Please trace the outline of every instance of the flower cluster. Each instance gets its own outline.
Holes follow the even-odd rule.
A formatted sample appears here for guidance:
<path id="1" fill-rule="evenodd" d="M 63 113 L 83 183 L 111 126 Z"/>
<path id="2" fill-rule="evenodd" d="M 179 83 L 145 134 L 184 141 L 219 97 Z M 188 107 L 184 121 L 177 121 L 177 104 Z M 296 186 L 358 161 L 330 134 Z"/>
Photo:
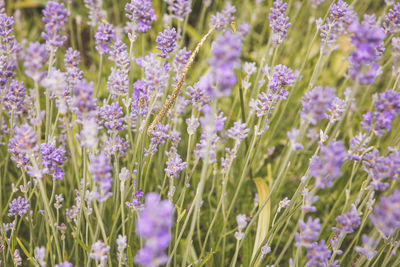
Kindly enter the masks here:
<path id="1" fill-rule="evenodd" d="M 232 86 L 238 82 L 233 70 L 240 66 L 239 59 L 242 47 L 241 38 L 239 33 L 234 33 L 227 31 L 222 35 L 218 36 L 212 45 L 211 51 L 213 55 L 213 58 L 209 60 L 210 69 L 208 73 L 200 79 L 199 85 L 208 96 L 213 97 L 229 96 L 231 94 Z"/>
<path id="2" fill-rule="evenodd" d="M 341 167 L 347 157 L 346 149 L 341 141 L 333 141 L 324 146 L 321 147 L 321 156 L 313 156 L 310 161 L 309 170 L 309 174 L 311 177 L 315 177 L 316 181 L 315 186 L 319 188 L 323 189 L 327 187 L 331 187 L 334 180 L 341 175 Z"/>
<path id="3" fill-rule="evenodd" d="M 46 42 L 48 49 L 55 49 L 61 46 L 66 41 L 67 37 L 62 35 L 61 34 L 65 27 L 67 23 L 68 19 L 68 12 L 63 3 L 59 3 L 56 1 L 49 1 L 46 5 L 42 12 L 43 12 L 43 21 L 45 24 L 45 30 L 42 34 L 42 37 Z"/>
<path id="4" fill-rule="evenodd" d="M 400 228 L 400 212 L 399 208 L 400 202 L 400 190 L 396 188 L 390 196 L 386 197 L 381 197 L 379 205 L 375 207 L 375 212 L 370 218 L 372 222 L 378 230 L 387 236 L 391 236 L 397 230 Z"/>
<path id="5" fill-rule="evenodd" d="M 154 10 L 151 5 L 151 0 L 132 0 L 126 4 L 125 9 L 127 18 L 131 20 L 131 31 L 134 26 L 135 27 L 133 30 L 142 33 L 148 32 L 151 28 L 152 24 L 157 18 Z M 135 33 L 132 31 L 129 32 L 133 35 Z"/>
<path id="6" fill-rule="evenodd" d="M 277 0 L 273 2 L 273 7 L 271 7 L 271 11 L 268 17 L 270 24 L 270 29 L 271 27 L 273 33 L 271 37 L 272 41 L 272 43 L 276 46 L 280 45 L 287 37 L 287 32 L 288 30 L 291 25 L 292 24 L 287 21 L 289 21 L 289 17 L 285 17 L 285 13 L 287 8 L 287 3 L 285 3 L 281 0 Z"/>
<path id="7" fill-rule="evenodd" d="M 390 131 L 392 127 L 392 122 L 395 118 L 400 112 L 400 93 L 390 90 L 388 90 L 383 93 L 379 94 L 374 104 L 375 111 L 363 114 L 363 121 L 361 124 L 364 130 L 368 131 L 372 131 L 375 135 L 380 136 L 387 132 L 385 131 Z"/>
<path id="8" fill-rule="evenodd" d="M 168 257 L 164 251 L 168 246 L 171 239 L 171 235 L 170 231 L 173 224 L 173 218 L 174 206 L 169 200 L 161 200 L 159 195 L 156 193 L 148 193 L 145 198 L 145 203 L 143 209 L 139 214 L 139 217 L 136 222 L 136 227 L 137 235 L 144 240 L 144 247 L 137 252 L 135 259 L 135 263 L 146 266 L 156 266 L 166 264 L 168 260 Z"/>
<path id="9" fill-rule="evenodd" d="M 353 22 L 349 27 L 349 31 L 351 32 L 351 43 L 355 46 L 355 50 L 352 51 L 349 58 L 350 65 L 348 70 L 351 77 L 358 80 L 362 84 L 370 84 L 374 82 L 379 66 L 377 62 L 381 55 L 382 54 L 383 40 L 385 36 L 384 30 L 375 22 L 371 22 L 368 17 L 365 17 L 361 24 L 357 21 Z"/>

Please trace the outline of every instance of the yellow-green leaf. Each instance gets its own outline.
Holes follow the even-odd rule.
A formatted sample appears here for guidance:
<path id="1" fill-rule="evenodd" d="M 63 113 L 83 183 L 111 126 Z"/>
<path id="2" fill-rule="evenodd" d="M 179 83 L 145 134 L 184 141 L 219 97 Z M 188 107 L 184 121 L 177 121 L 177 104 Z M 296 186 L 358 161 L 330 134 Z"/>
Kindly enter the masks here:
<path id="1" fill-rule="evenodd" d="M 262 243 L 268 233 L 270 220 L 270 200 L 268 200 L 266 204 L 263 208 L 259 215 L 258 220 L 257 229 L 252 257 L 252 261 L 255 256 L 262 245 Z M 264 179 L 260 178 L 256 178 L 253 180 L 257 188 L 258 194 L 259 208 L 262 205 L 268 195 L 269 189 Z"/>

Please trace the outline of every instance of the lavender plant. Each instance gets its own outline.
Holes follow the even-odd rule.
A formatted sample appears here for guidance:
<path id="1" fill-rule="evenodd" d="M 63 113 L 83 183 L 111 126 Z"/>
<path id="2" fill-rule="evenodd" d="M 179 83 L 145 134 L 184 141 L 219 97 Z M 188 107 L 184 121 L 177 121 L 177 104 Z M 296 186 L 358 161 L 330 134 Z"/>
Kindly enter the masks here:
<path id="1" fill-rule="evenodd" d="M 400 133 L 400 2 L 367 0 L 251 1 L 128 0 L 122 1 L 98 0 L 0 1 L 0 266 L 255 266 L 400 266 Z"/>

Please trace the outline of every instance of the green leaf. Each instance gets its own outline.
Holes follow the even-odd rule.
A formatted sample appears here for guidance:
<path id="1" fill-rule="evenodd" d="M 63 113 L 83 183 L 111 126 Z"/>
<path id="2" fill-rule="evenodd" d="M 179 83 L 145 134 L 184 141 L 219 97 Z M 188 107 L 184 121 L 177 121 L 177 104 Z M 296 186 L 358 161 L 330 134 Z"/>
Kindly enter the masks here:
<path id="1" fill-rule="evenodd" d="M 252 262 L 254 258 L 261 246 L 263 241 L 268 233 L 270 220 L 270 208 L 271 204 L 269 199 L 266 204 L 263 208 L 258 218 L 257 231 L 256 233 L 254 247 L 251 260 Z M 269 189 L 264 179 L 260 178 L 256 178 L 253 180 L 256 185 L 258 193 L 259 201 L 259 208 L 263 204 L 264 200 L 268 197 Z"/>

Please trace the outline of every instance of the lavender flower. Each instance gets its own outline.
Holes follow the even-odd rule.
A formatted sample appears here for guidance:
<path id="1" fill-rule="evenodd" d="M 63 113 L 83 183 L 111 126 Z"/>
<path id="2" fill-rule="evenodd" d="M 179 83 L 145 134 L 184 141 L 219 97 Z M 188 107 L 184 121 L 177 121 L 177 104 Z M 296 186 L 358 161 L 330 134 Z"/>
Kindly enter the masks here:
<path id="1" fill-rule="evenodd" d="M 108 133 L 117 133 L 121 131 L 126 127 L 124 127 L 124 123 L 123 112 L 122 107 L 119 106 L 118 102 L 114 102 L 110 104 L 112 105 L 105 105 L 100 108 L 99 116 L 103 119 L 104 126 L 107 130 Z"/>
<path id="2" fill-rule="evenodd" d="M 322 19 L 317 20 L 317 29 L 321 31 L 320 38 L 321 36 L 321 44 L 323 51 L 325 47 L 332 48 L 337 41 L 339 37 L 347 32 L 349 27 L 357 18 L 357 14 L 353 11 L 353 7 L 348 5 L 347 3 L 342 0 L 336 2 L 338 3 L 334 3 L 333 2 L 329 10 L 330 14 L 326 20 L 325 24 L 322 24 Z"/>
<path id="3" fill-rule="evenodd" d="M 355 251 L 363 255 L 368 259 L 372 259 L 377 253 L 377 252 L 375 249 L 378 244 L 379 243 L 369 237 L 363 233 L 362 238 L 363 247 L 357 246 L 355 247 Z"/>
<path id="4" fill-rule="evenodd" d="M 387 156 L 379 156 L 379 152 L 376 148 L 373 151 L 366 154 L 363 159 L 363 168 L 368 174 L 371 179 L 370 187 L 376 190 L 385 190 L 389 187 L 388 183 L 383 182 L 384 179 L 388 178 L 392 180 L 397 180 L 400 174 L 400 154 L 398 151 L 394 151 Z"/>
<path id="5" fill-rule="evenodd" d="M 130 65 L 129 59 L 129 55 L 127 50 L 127 46 L 119 39 L 117 39 L 113 45 L 112 44 L 109 59 L 115 62 L 115 63 L 118 68 L 127 72 L 129 71 L 129 63 Z"/>
<path id="6" fill-rule="evenodd" d="M 275 94 L 279 93 L 279 95 L 281 99 L 285 99 L 287 95 L 287 93 L 284 89 L 284 88 L 293 86 L 293 85 L 296 80 L 296 76 L 291 69 L 284 65 L 279 64 L 274 67 L 273 70 L 271 77 L 269 79 L 268 87 L 270 88 L 273 94 Z"/>
<path id="7" fill-rule="evenodd" d="M 8 152 L 12 154 L 11 159 L 16 162 L 18 167 L 22 166 L 26 166 L 29 161 L 29 158 L 33 152 L 37 150 L 37 143 L 38 139 L 34 130 L 30 125 L 25 123 L 20 126 L 15 128 L 14 132 L 14 136 L 9 140 Z"/>
<path id="8" fill-rule="evenodd" d="M 177 76 L 181 74 L 184 68 L 192 53 L 192 52 L 185 47 L 184 47 L 177 52 L 174 60 L 172 65 L 173 69 L 177 75 Z M 176 78 L 176 82 L 178 79 L 179 78 Z"/>
<path id="9" fill-rule="evenodd" d="M 130 19 L 131 23 L 135 25 L 136 29 L 133 30 L 142 33 L 148 32 L 151 28 L 152 23 L 157 19 L 157 17 L 154 10 L 151 6 L 151 0 L 131 0 L 131 2 L 126 4 L 125 10 L 128 14 L 125 15 Z"/>
<path id="10" fill-rule="evenodd" d="M 163 58 L 167 58 L 169 53 L 173 52 L 177 44 L 176 42 L 177 34 L 175 28 L 173 28 L 167 27 L 164 31 L 159 33 L 156 39 L 157 46 L 156 48 L 160 50 L 162 52 L 159 56 Z"/>
<path id="11" fill-rule="evenodd" d="M 46 265 L 47 265 L 45 261 L 46 253 L 46 249 L 43 245 L 42 247 L 35 247 L 34 254 L 35 254 L 35 258 L 41 267 L 46 267 Z"/>
<path id="12" fill-rule="evenodd" d="M 302 120 L 313 125 L 317 125 L 318 121 L 328 117 L 327 112 L 333 108 L 333 103 L 335 100 L 335 89 L 330 87 L 326 87 L 316 86 L 310 91 L 305 93 L 301 100 L 302 104 L 302 109 L 300 113 Z"/>
<path id="13" fill-rule="evenodd" d="M 307 255 L 308 261 L 306 265 L 304 265 L 308 267 L 311 266 L 329 266 L 329 261 L 331 256 L 331 252 L 326 245 L 324 240 L 321 240 L 319 243 L 315 242 L 311 244 L 311 245 L 307 247 Z M 336 265 L 330 265 L 333 266 L 338 266 Z"/>
<path id="14" fill-rule="evenodd" d="M 9 210 L 8 215 L 9 217 L 13 216 L 17 216 L 17 215 L 21 217 L 26 214 L 29 210 L 30 207 L 29 202 L 29 201 L 24 198 L 20 197 L 15 198 L 17 199 L 12 200 L 12 201 L 9 205 Z"/>
<path id="15" fill-rule="evenodd" d="M 107 90 L 113 95 L 121 96 L 125 96 L 128 94 L 129 86 L 129 80 L 128 73 L 125 71 L 121 69 L 117 68 L 111 68 L 111 72 L 108 78 L 107 83 Z"/>
<path id="16" fill-rule="evenodd" d="M 15 249 L 14 253 L 13 254 L 13 262 L 15 265 L 16 266 L 21 266 L 22 264 L 22 259 L 20 255 L 20 253 L 18 249 Z"/>
<path id="17" fill-rule="evenodd" d="M 55 267 L 73 267 L 72 263 L 68 262 L 69 261 L 65 261 L 61 263 L 55 265 Z"/>
<path id="18" fill-rule="evenodd" d="M 304 190 L 302 193 L 304 200 L 304 202 L 302 206 L 301 207 L 302 211 L 306 213 L 307 212 L 315 212 L 316 210 L 315 206 L 312 205 L 317 201 L 318 201 L 319 197 L 310 193 L 308 190 L 309 189 L 304 189 Z"/>
<path id="19" fill-rule="evenodd" d="M 103 152 L 98 155 L 99 156 L 91 155 L 89 157 L 90 161 L 89 170 L 92 174 L 92 178 L 95 182 L 99 184 L 99 191 L 95 195 L 97 199 L 101 202 L 106 201 L 112 194 L 110 191 L 113 182 L 111 173 L 112 169 L 109 157 Z"/>
<path id="20" fill-rule="evenodd" d="M 357 22 L 353 22 L 348 30 L 352 33 L 351 42 L 356 48 L 351 53 L 349 59 L 350 63 L 349 70 L 349 75 L 353 78 L 358 80 L 362 84 L 370 84 L 374 82 L 379 66 L 377 62 L 382 53 L 383 41 L 385 34 L 383 29 L 375 23 L 371 23 L 365 16 L 362 23 Z"/>
<path id="21" fill-rule="evenodd" d="M 4 103 L 4 108 L 9 111 L 9 114 L 17 114 L 22 112 L 23 111 L 23 107 L 25 104 L 26 89 L 24 87 L 24 82 L 19 82 L 13 79 L 7 89 L 3 99 Z"/>
<path id="22" fill-rule="evenodd" d="M 238 226 L 238 232 L 235 232 L 234 235 L 237 240 L 239 240 L 243 239 L 245 235 L 242 231 L 247 225 L 247 219 L 245 214 L 240 214 L 238 215 L 237 215 L 236 219 Z"/>
<path id="23" fill-rule="evenodd" d="M 396 33 L 399 31 L 400 27 L 400 3 L 396 3 L 392 6 L 394 7 L 390 9 L 389 10 L 387 14 L 383 23 L 383 25 L 386 34 L 391 34 Z"/>
<path id="24" fill-rule="evenodd" d="M 241 141 L 242 141 L 247 137 L 250 130 L 247 127 L 246 129 L 247 125 L 246 123 L 242 123 L 241 120 L 239 120 L 235 122 L 233 127 L 228 130 L 227 131 L 227 136 L 240 142 Z"/>
<path id="25" fill-rule="evenodd" d="M 222 35 L 220 36 L 213 42 L 211 50 L 213 58 L 208 61 L 211 68 L 207 74 L 200 78 L 199 86 L 204 90 L 208 96 L 214 97 L 229 96 L 231 93 L 231 89 L 237 80 L 233 70 L 240 66 L 239 58 L 241 53 L 242 45 L 240 41 L 240 34 L 227 31 Z"/>
<path id="26" fill-rule="evenodd" d="M 163 125 L 162 123 L 158 123 L 154 128 L 152 132 L 151 133 L 151 138 L 150 142 L 149 149 L 145 150 L 146 154 L 148 153 L 152 153 L 153 154 L 157 152 L 157 146 L 160 145 L 164 145 L 166 140 L 170 138 L 168 132 L 170 128 L 171 127 L 167 124 L 168 125 Z"/>
<path id="27" fill-rule="evenodd" d="M 76 84 L 73 90 L 73 96 L 72 103 L 74 110 L 76 113 L 78 117 L 78 119 L 83 120 L 91 116 L 93 116 L 93 110 L 94 112 L 97 108 L 96 102 L 93 98 L 93 83 L 91 82 L 89 83 L 85 80 L 81 80 L 76 83 Z"/>
<path id="28" fill-rule="evenodd" d="M 32 78 L 35 82 L 40 82 L 41 79 L 43 79 L 46 73 L 42 71 L 41 71 L 48 59 L 48 53 L 45 45 L 38 42 L 34 42 L 36 43 L 29 43 L 29 45 L 26 51 L 26 59 L 28 59 L 24 61 L 25 73 L 28 77 Z"/>
<path id="29" fill-rule="evenodd" d="M 191 11 L 190 5 L 191 7 L 191 0 L 166 0 L 166 1 L 168 4 L 168 10 L 172 13 L 172 17 L 176 18 L 180 21 L 184 21 L 184 20 L 188 14 L 190 14 L 192 10 Z"/>
<path id="30" fill-rule="evenodd" d="M 383 196 L 380 199 L 380 203 L 375 208 L 375 212 L 370 218 L 375 227 L 382 233 L 387 236 L 390 236 L 394 234 L 396 230 L 400 229 L 400 211 L 398 207 L 400 206 L 400 189 L 395 189 L 391 195 L 387 197 Z"/>
<path id="31" fill-rule="evenodd" d="M 78 66 L 80 62 L 80 52 L 71 48 L 68 48 L 65 55 L 64 61 L 65 65 L 68 88 L 67 90 L 68 96 L 73 89 L 75 87 L 77 82 L 83 79 L 83 71 L 79 70 Z"/>
<path id="32" fill-rule="evenodd" d="M 179 173 L 186 169 L 187 165 L 187 163 L 186 162 L 182 162 L 182 160 L 178 153 L 177 154 L 176 148 L 172 147 L 170 151 L 166 153 L 168 157 L 168 159 L 166 163 L 167 167 L 167 168 L 164 169 L 166 173 L 169 177 L 179 178 Z"/>
<path id="33" fill-rule="evenodd" d="M 192 86 L 187 87 L 187 96 L 189 97 L 191 105 L 198 111 L 201 111 L 204 106 L 210 102 L 210 98 L 203 89 L 198 82 Z"/>
<path id="34" fill-rule="evenodd" d="M 347 157 L 346 149 L 341 141 L 332 141 L 326 146 L 321 146 L 321 156 L 315 156 L 311 158 L 309 169 L 309 175 L 316 178 L 316 182 L 315 186 L 322 189 L 333 186 L 331 182 L 341 175 L 341 167 Z"/>
<path id="35" fill-rule="evenodd" d="M 89 16 L 88 25 L 94 28 L 95 28 L 105 19 L 106 19 L 107 14 L 106 13 L 102 8 L 103 2 L 102 0 L 84 0 L 85 7 L 89 9 Z"/>
<path id="36" fill-rule="evenodd" d="M 61 34 L 65 27 L 68 21 L 68 12 L 63 3 L 58 3 L 56 0 L 47 2 L 43 11 L 42 10 L 43 16 L 42 20 L 45 24 L 45 30 L 42 34 L 42 38 L 46 41 L 47 49 L 56 49 L 61 46 L 66 41 L 67 37 L 62 35 Z"/>
<path id="37" fill-rule="evenodd" d="M 370 139 L 367 135 L 367 134 L 359 132 L 355 137 L 350 140 L 350 147 L 348 152 L 350 161 L 351 160 L 357 160 L 357 161 L 361 160 L 361 156 L 366 150 L 366 145 L 369 143 Z"/>
<path id="38" fill-rule="evenodd" d="M 361 124 L 364 130 L 371 131 L 378 136 L 383 135 L 386 131 L 390 131 L 392 126 L 392 122 L 395 118 L 400 112 L 400 93 L 390 90 L 388 90 L 383 93 L 379 94 L 376 101 L 374 105 L 375 111 L 363 114 L 363 121 Z"/>
<path id="39" fill-rule="evenodd" d="M 89 255 L 90 257 L 91 258 L 95 260 L 98 266 L 106 266 L 107 256 L 108 251 L 109 253 L 110 247 L 105 245 L 101 240 L 98 241 L 92 244 L 91 251 Z"/>
<path id="40" fill-rule="evenodd" d="M 127 237 L 122 235 L 119 235 L 116 241 L 118 248 L 117 256 L 120 262 L 124 265 L 125 265 L 126 259 L 126 253 L 125 255 L 124 251 L 127 246 Z"/>
<path id="41" fill-rule="evenodd" d="M 354 204 L 351 207 L 350 211 L 341 215 L 337 217 L 336 222 L 340 225 L 339 228 L 335 227 L 332 228 L 332 230 L 341 235 L 351 233 L 361 224 L 361 219 L 356 208 Z"/>
<path id="42" fill-rule="evenodd" d="M 65 150 L 61 148 L 56 148 L 55 144 L 53 143 L 43 143 L 40 145 L 41 161 L 41 162 L 44 168 L 44 173 L 46 173 L 52 176 L 53 177 L 53 181 L 58 180 L 62 180 L 64 176 L 64 172 L 62 168 L 61 167 L 67 159 L 64 155 L 65 155 Z"/>
<path id="43" fill-rule="evenodd" d="M 314 10 L 315 9 L 321 5 L 324 1 L 325 0 L 310 0 L 311 4 L 311 6 Z"/>
<path id="44" fill-rule="evenodd" d="M 113 39 L 114 40 L 115 40 L 115 36 L 113 26 L 110 24 L 101 23 L 99 26 L 95 35 L 96 43 L 95 41 L 96 46 L 96 50 L 101 54 L 99 55 L 108 54 L 110 51 L 109 47 Z"/>
<path id="45" fill-rule="evenodd" d="M 211 26 L 218 30 L 222 30 L 228 27 L 234 20 L 235 19 L 233 14 L 236 13 L 236 7 L 232 5 L 232 4 L 228 2 L 225 6 L 223 10 L 221 12 L 217 12 L 216 15 L 212 15 L 210 19 L 210 22 Z"/>
<path id="46" fill-rule="evenodd" d="M 314 221 L 311 216 L 307 218 L 307 223 L 302 220 L 299 221 L 299 227 L 300 233 L 296 233 L 295 235 L 296 243 L 295 242 L 296 247 L 300 247 L 303 246 L 307 248 L 308 247 L 312 246 L 312 243 L 318 239 L 319 233 L 321 227 L 319 218 L 316 218 Z"/>
<path id="47" fill-rule="evenodd" d="M 143 210 L 139 213 L 139 217 L 136 222 L 136 229 L 138 236 L 142 238 L 144 242 L 144 247 L 137 252 L 135 259 L 135 263 L 145 266 L 156 266 L 166 264 L 168 260 L 168 256 L 165 254 L 164 250 L 168 248 L 169 243 L 172 237 L 170 231 L 173 224 L 173 219 L 174 205 L 168 200 L 161 200 L 159 195 L 156 193 L 148 193 L 145 198 L 145 202 Z"/>
<path id="48" fill-rule="evenodd" d="M 392 63 L 393 61 L 392 69 L 395 74 L 398 74 L 400 71 L 400 38 L 398 37 L 393 37 L 392 40 L 392 46 L 391 50 L 392 56 Z"/>
<path id="49" fill-rule="evenodd" d="M 193 135 L 196 131 L 196 130 L 200 124 L 197 118 L 196 118 L 192 115 L 191 117 L 186 119 L 186 122 L 188 126 L 187 129 L 187 131 L 189 135 Z"/>
<path id="50" fill-rule="evenodd" d="M 297 142 L 298 136 L 299 138 L 300 130 L 296 129 L 297 128 L 292 128 L 292 130 L 287 132 L 287 136 L 291 144 L 291 148 L 294 152 L 305 149 L 304 148 L 304 146 L 300 143 Z"/>
<path id="51" fill-rule="evenodd" d="M 273 6 L 270 10 L 271 10 L 271 12 L 268 17 L 270 23 L 270 27 L 272 30 L 272 37 L 271 35 L 272 43 L 273 45 L 278 46 L 282 43 L 283 40 L 287 38 L 287 32 L 289 28 L 291 25 L 291 23 L 288 23 L 289 19 L 289 17 L 285 17 L 286 7 L 287 9 L 287 3 L 285 3 L 281 0 L 278 0 L 274 1 Z"/>

